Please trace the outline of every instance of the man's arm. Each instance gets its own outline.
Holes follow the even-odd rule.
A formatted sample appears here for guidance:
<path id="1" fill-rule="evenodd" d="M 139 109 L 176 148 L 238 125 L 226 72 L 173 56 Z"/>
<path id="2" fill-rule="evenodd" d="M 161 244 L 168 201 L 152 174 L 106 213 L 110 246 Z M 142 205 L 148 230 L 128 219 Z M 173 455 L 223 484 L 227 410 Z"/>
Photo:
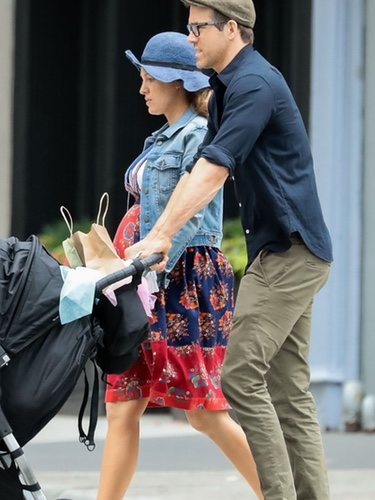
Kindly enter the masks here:
<path id="1" fill-rule="evenodd" d="M 173 192 L 171 197 L 165 209 L 148 235 L 138 243 L 129 248 L 126 252 L 126 258 L 134 258 L 137 253 L 142 252 L 142 258 L 146 257 L 152 253 L 160 252 L 166 255 L 170 248 L 172 238 L 183 225 L 194 215 L 211 201 L 219 190 L 224 184 L 229 172 L 227 168 L 209 162 L 204 158 L 200 158 L 195 165 L 190 174 L 186 172 L 181 178 Z M 162 265 L 156 269 L 161 270 L 165 267 L 167 259 L 166 257 Z"/>

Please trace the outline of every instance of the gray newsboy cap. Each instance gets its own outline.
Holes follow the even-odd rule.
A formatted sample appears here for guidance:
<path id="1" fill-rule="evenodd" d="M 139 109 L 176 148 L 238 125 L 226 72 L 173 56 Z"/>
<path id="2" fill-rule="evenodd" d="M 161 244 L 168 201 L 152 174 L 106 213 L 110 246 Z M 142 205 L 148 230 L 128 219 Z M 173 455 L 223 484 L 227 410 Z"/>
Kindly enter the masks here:
<path id="1" fill-rule="evenodd" d="M 253 28 L 255 24 L 256 16 L 255 8 L 252 0 L 182 0 L 183 3 L 188 6 L 192 5 L 194 6 L 211 8 L 228 17 L 229 18 L 234 20 L 244 27 Z"/>

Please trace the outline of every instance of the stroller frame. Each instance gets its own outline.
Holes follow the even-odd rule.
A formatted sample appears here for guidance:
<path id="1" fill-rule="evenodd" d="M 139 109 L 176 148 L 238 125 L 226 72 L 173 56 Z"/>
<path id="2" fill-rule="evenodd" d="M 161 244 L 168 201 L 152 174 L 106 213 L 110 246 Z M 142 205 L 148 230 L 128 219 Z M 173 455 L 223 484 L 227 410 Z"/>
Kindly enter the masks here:
<path id="1" fill-rule="evenodd" d="M 13 435 L 12 431 L 0 406 L 0 437 L 9 451 L 10 460 L 14 462 L 19 472 L 19 475 L 22 476 L 22 483 L 24 490 L 29 491 L 32 496 L 35 500 L 47 500 L 47 499 L 27 462 L 24 452 Z M 5 468 L 6 464 L 4 464 Z"/>
<path id="2" fill-rule="evenodd" d="M 12 429 L 0 405 L 0 441 L 3 441 L 9 453 L 5 452 L 3 456 L 0 455 L 0 467 L 6 468 L 11 466 L 12 462 L 15 464 L 24 490 L 23 494 L 26 500 L 32 498 L 35 500 L 48 500 L 45 495 L 32 470 L 27 461 L 23 450 L 14 436 Z M 104 277 L 96 283 L 95 297 L 98 297 L 106 287 L 128 277 L 142 273 L 146 269 L 162 260 L 162 254 L 153 254 L 149 257 L 141 260 L 136 259 L 128 267 Z M 0 345 L 0 369 L 10 363 L 11 359 Z M 3 458 L 8 457 L 9 463 Z"/>

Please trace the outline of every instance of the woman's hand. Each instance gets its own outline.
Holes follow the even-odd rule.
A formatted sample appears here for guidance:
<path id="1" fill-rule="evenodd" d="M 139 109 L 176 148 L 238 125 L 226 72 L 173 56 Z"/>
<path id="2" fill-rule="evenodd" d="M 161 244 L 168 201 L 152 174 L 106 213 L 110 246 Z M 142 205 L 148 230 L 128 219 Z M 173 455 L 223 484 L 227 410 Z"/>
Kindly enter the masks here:
<path id="1" fill-rule="evenodd" d="M 130 259 L 141 258 L 143 251 L 145 251 L 145 248 L 143 244 L 143 240 L 141 240 L 141 241 L 129 247 L 125 250 L 125 257 L 126 259 Z"/>
<path id="2" fill-rule="evenodd" d="M 171 240 L 166 237 L 151 237 L 147 237 L 135 244 L 129 247 L 125 251 L 125 259 L 133 259 L 138 258 L 143 259 L 155 253 L 162 253 L 164 256 L 163 260 L 159 263 L 151 267 L 151 269 L 157 272 L 161 272 L 164 271 L 168 260 L 168 253 L 170 249 L 171 245 Z"/>

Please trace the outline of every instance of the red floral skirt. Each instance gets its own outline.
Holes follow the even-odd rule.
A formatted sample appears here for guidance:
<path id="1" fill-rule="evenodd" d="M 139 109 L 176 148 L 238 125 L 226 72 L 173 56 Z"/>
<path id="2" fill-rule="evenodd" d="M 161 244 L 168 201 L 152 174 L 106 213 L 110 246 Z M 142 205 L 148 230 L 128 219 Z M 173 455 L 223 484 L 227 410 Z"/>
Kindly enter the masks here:
<path id="1" fill-rule="evenodd" d="M 221 390 L 220 379 L 225 350 L 232 326 L 233 304 L 233 271 L 229 263 L 220 250 L 212 247 L 199 246 L 187 248 L 170 274 L 170 283 L 166 289 L 162 289 L 156 294 L 157 299 L 150 324 L 149 338 L 139 349 L 139 358 L 131 368 L 119 375 L 109 375 L 107 379 L 106 402 L 126 401 L 144 397 L 149 398 L 149 406 L 170 407 L 185 409 L 205 408 L 212 410 L 228 409 L 229 406 Z M 122 257 L 126 248 L 139 238 L 138 224 L 139 216 L 139 205 L 134 205 L 126 214 L 120 224 L 113 242 Z"/>

